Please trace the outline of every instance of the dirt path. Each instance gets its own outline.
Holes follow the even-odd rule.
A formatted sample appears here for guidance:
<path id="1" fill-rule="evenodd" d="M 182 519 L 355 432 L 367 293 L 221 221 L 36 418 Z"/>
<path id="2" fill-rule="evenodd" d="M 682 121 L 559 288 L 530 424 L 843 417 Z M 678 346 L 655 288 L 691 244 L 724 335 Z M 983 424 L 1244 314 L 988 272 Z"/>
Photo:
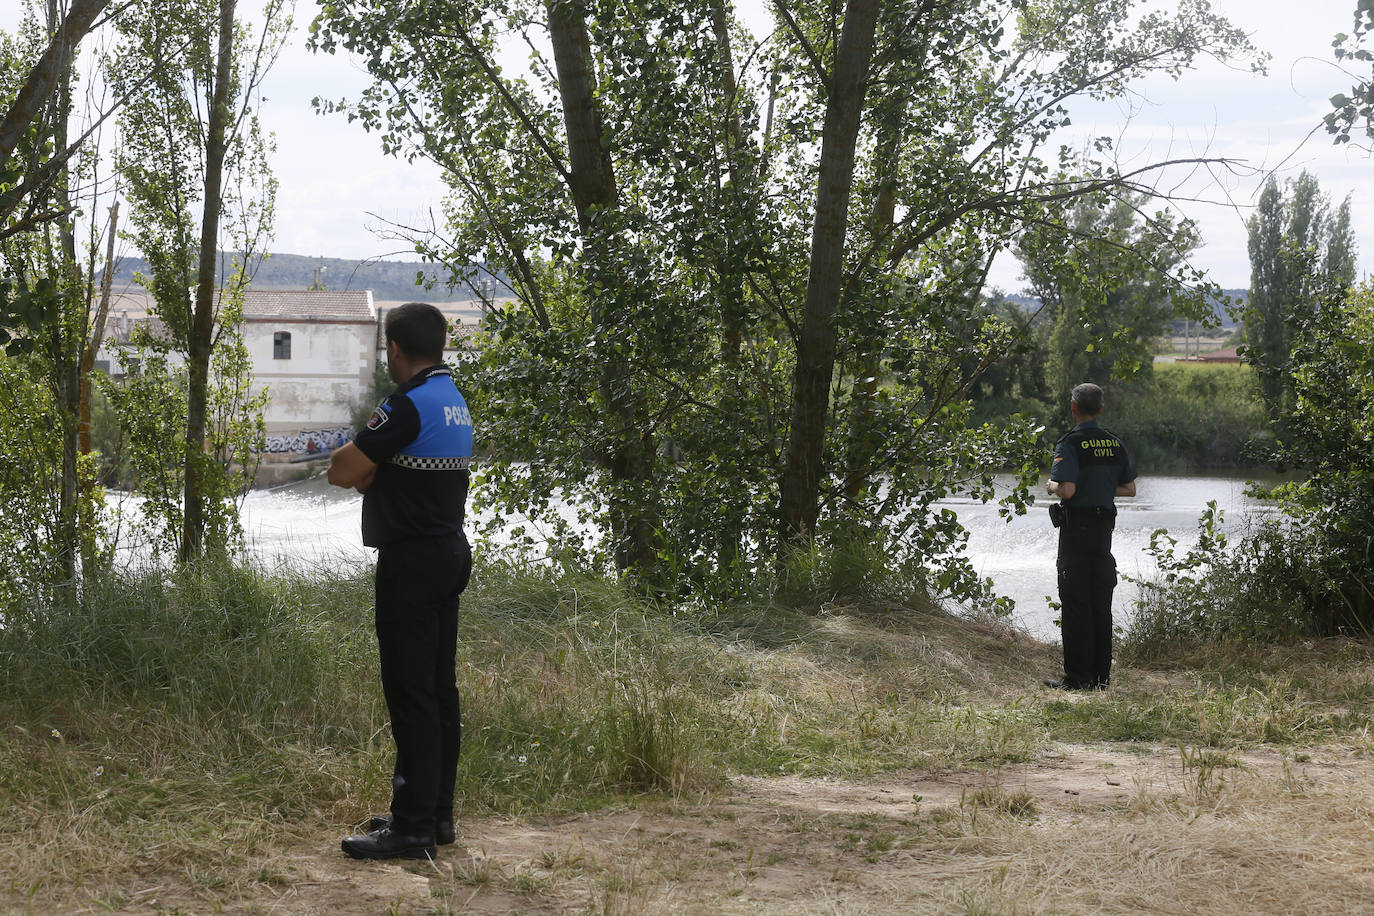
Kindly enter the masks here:
<path id="1" fill-rule="evenodd" d="M 1267 750 L 1239 756 L 1187 748 L 1116 749 L 1065 746 L 1032 763 L 983 772 L 889 774 L 869 780 L 739 777 L 715 796 L 651 801 L 638 808 L 541 821 L 476 820 L 463 823 L 459 846 L 442 849 L 437 862 L 401 865 L 351 862 L 340 855 L 331 836 L 327 848 L 299 851 L 290 858 L 279 895 L 240 903 L 243 912 L 274 913 L 941 913 L 1374 913 L 1374 763 L 1336 746 L 1291 756 Z"/>

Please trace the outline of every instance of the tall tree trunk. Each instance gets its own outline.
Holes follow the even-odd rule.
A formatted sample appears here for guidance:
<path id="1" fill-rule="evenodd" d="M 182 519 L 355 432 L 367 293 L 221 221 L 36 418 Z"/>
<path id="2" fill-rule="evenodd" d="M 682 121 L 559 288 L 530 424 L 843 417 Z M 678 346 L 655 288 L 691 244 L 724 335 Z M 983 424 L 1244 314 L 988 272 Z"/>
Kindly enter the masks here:
<path id="1" fill-rule="evenodd" d="M 53 378 L 58 410 L 62 451 L 57 540 L 58 576 L 67 587 L 75 584 L 78 536 L 77 427 L 79 354 L 82 337 L 74 318 L 79 304 L 81 285 L 71 213 L 70 167 L 64 167 L 53 189 L 58 208 L 66 214 L 58 225 L 58 263 L 55 270 L 61 274 L 61 311 L 56 317 L 52 331 Z M 72 106 L 71 91 L 74 42 L 63 46 L 53 62 L 57 72 L 51 103 L 51 126 L 54 152 L 64 150 L 68 142 L 68 127 Z M 67 29 L 71 14 L 60 25 L 58 4 L 50 0 L 47 13 L 55 48 Z"/>
<path id="2" fill-rule="evenodd" d="M 779 540 L 780 551 L 813 536 L 819 510 L 819 492 L 836 348 L 835 313 L 842 287 L 846 229 L 855 162 L 856 141 L 862 114 L 879 5 L 878 0 L 848 0 L 837 52 L 825 117 L 804 313 L 797 344 L 797 365 L 793 379 L 789 442 L 781 481 Z"/>
<path id="3" fill-rule="evenodd" d="M 743 218 L 752 187 L 758 180 L 755 171 L 748 166 L 744 132 L 739 115 L 739 97 L 725 0 L 711 0 L 710 12 L 716 47 L 721 111 L 724 121 L 722 143 L 729 183 L 723 194 L 725 219 L 731 222 Z M 741 244 L 741 234 L 727 225 L 723 249 L 714 267 L 718 279 L 716 291 L 722 323 L 721 357 L 728 373 L 722 395 L 721 407 L 728 412 L 738 409 L 743 382 L 738 375 L 743 337 L 745 310 L 745 250 Z M 748 510 L 749 494 L 746 486 L 727 484 L 728 495 L 723 499 L 723 519 L 717 535 L 716 560 L 718 569 L 723 572 L 735 568 L 741 556 L 745 518 Z"/>
<path id="4" fill-rule="evenodd" d="M 115 270 L 114 253 L 117 230 L 119 205 L 117 201 L 109 207 L 109 223 L 106 259 L 100 287 L 100 297 L 93 320 L 85 323 L 86 333 L 78 374 L 78 394 L 77 451 L 81 457 L 92 453 L 92 391 L 91 376 L 99 350 L 103 342 L 112 298 L 113 275 Z M 90 577 L 95 561 L 94 546 L 97 521 L 94 515 L 94 490 L 96 479 L 94 468 L 83 471 L 78 467 L 79 502 L 78 521 L 82 555 L 83 577 Z"/>
<path id="5" fill-rule="evenodd" d="M 611 476 L 610 518 L 617 570 L 634 574 L 648 584 L 656 561 L 655 541 L 659 526 L 652 508 L 655 441 L 643 425 L 643 412 L 617 322 L 625 287 L 617 268 L 615 251 L 617 190 L 596 93 L 597 85 L 587 26 L 582 10 L 567 0 L 549 0 L 546 6 L 569 150 L 569 183 L 577 211 L 584 247 L 585 275 L 594 332 L 594 356 L 600 363 L 598 397 L 610 420 L 611 430 L 600 460 Z"/>
<path id="6" fill-rule="evenodd" d="M 78 448 L 83 455 L 92 452 L 92 395 L 91 376 L 99 350 L 103 343 L 112 297 L 113 276 L 115 269 L 114 252 L 117 232 L 119 205 L 116 201 L 109 209 L 109 224 L 106 259 L 101 282 L 99 303 L 94 318 L 90 323 L 81 363 L 78 438 Z"/>
<path id="7" fill-rule="evenodd" d="M 855 379 L 851 396 L 850 436 L 846 445 L 843 496 L 852 503 L 861 499 L 871 479 L 872 460 L 879 441 L 874 429 L 875 405 L 883 342 L 882 337 L 870 331 L 858 342 Z M 898 158 L 909 102 L 907 93 L 899 89 L 896 93 L 874 106 L 877 136 L 874 157 L 877 186 L 871 219 L 871 232 L 876 240 L 892 232 L 894 225 Z"/>
<path id="8" fill-rule="evenodd" d="M 745 176 L 742 159 L 744 139 L 738 113 L 738 91 L 729 32 L 729 22 L 724 0 L 712 0 L 711 8 L 712 26 L 716 41 L 722 110 L 725 121 L 724 150 L 730 185 L 726 196 L 733 216 L 738 214 L 745 190 L 742 184 Z M 737 233 L 728 232 L 723 263 L 716 266 L 720 281 L 719 293 L 724 342 L 721 354 L 730 365 L 737 363 L 743 335 L 743 273 Z"/>
<path id="9" fill-rule="evenodd" d="M 91 29 L 96 19 L 110 0 L 75 0 L 59 26 L 55 15 L 49 19 L 52 36 L 46 50 L 30 70 L 0 123 L 0 168 L 5 165 L 39 113 L 69 76 L 69 66 L 78 43 Z M 66 142 L 54 147 L 53 155 L 61 155 L 66 148 Z"/>
<path id="10" fill-rule="evenodd" d="M 212 353 L 217 291 L 215 278 L 222 193 L 223 169 L 227 151 L 227 124 L 230 118 L 228 90 L 232 73 L 235 0 L 221 0 L 215 77 L 207 126 L 204 192 L 195 306 L 188 338 L 188 411 L 186 427 L 184 509 L 181 560 L 187 563 L 204 554 L 205 505 L 204 481 L 209 367 Z"/>

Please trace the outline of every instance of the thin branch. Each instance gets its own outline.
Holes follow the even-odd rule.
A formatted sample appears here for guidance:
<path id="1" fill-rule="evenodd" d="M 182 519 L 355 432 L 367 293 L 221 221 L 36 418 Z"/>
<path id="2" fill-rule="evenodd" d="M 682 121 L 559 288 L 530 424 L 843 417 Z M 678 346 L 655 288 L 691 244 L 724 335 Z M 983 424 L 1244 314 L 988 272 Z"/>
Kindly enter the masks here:
<path id="1" fill-rule="evenodd" d="M 832 91 L 832 83 L 821 59 L 797 22 L 787 5 L 786 0 L 773 0 L 773 6 L 803 50 L 819 82 L 828 94 Z"/>
<path id="2" fill-rule="evenodd" d="M 460 28 L 456 30 L 457 39 L 464 44 L 469 53 L 482 69 L 491 84 L 502 97 L 511 113 L 519 120 L 531 137 L 544 152 L 550 164 L 571 187 L 572 181 L 571 174 L 559 155 L 548 143 L 543 134 L 514 96 L 499 74 L 464 29 Z"/>

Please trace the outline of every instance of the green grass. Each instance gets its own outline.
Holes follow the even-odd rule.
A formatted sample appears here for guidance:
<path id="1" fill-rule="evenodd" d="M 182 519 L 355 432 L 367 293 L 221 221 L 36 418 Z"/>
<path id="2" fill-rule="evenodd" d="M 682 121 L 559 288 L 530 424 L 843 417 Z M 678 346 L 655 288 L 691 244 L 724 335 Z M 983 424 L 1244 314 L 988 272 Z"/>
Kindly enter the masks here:
<path id="1" fill-rule="evenodd" d="M 638 796 L 710 791 L 731 774 L 857 777 L 892 770 L 990 769 L 1035 759 L 1057 742 L 1188 746 L 1214 755 L 1260 744 L 1296 747 L 1340 741 L 1369 745 L 1374 658 L 1366 644 L 1345 642 L 1244 649 L 1189 660 L 1191 670 L 1121 669 L 1112 692 L 1067 698 L 1038 688 L 1039 678 L 1058 664 L 1058 652 L 996 624 L 956 619 L 933 609 L 858 599 L 852 605 L 755 603 L 699 612 L 654 606 L 605 581 L 488 563 L 463 601 L 458 658 L 465 734 L 459 776 L 459 814 L 550 815 L 631 802 Z M 82 886 L 113 894 L 131 876 L 171 868 L 195 895 L 216 901 L 290 881 L 273 852 L 342 831 L 387 802 L 392 750 L 378 681 L 369 571 L 262 572 L 213 564 L 194 572 L 118 575 L 87 588 L 80 602 L 15 616 L 0 635 L 0 772 L 10 815 L 0 826 L 0 899 L 69 902 Z M 976 799 L 979 809 L 1031 817 L 1015 799 Z M 888 840 L 877 838 L 865 852 L 880 857 Z"/>

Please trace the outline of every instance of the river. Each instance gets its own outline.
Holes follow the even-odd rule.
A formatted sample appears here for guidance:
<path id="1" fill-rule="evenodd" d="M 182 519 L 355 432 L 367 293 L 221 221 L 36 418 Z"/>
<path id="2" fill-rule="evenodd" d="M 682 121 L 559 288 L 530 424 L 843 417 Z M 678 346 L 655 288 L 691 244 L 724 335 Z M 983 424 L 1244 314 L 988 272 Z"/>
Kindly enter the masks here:
<path id="1" fill-rule="evenodd" d="M 361 496 L 314 480 L 250 493 L 243 508 L 243 522 L 250 552 L 263 563 L 290 562 L 336 567 L 366 559 L 360 536 Z M 1044 599 L 1057 593 L 1054 564 L 1055 534 L 1044 511 L 1046 497 L 1040 496 L 1038 506 L 1008 522 L 999 517 L 996 507 L 956 498 L 940 503 L 954 510 L 969 533 L 968 553 L 980 573 L 993 579 L 997 592 L 1016 600 L 1015 622 L 1040 639 L 1057 639 L 1054 615 Z M 1245 478 L 1214 476 L 1158 476 L 1139 479 L 1137 498 L 1118 500 L 1119 512 L 1113 548 L 1121 574 L 1146 578 L 1155 571 L 1147 550 L 1153 530 L 1166 527 L 1185 546 L 1195 541 L 1197 519 L 1211 499 L 1225 511 L 1225 530 L 1233 533 L 1243 529 L 1252 518 L 1274 512 L 1272 506 L 1247 498 Z M 1118 623 L 1127 622 L 1137 588 L 1124 580 L 1118 587 L 1114 604 Z"/>

